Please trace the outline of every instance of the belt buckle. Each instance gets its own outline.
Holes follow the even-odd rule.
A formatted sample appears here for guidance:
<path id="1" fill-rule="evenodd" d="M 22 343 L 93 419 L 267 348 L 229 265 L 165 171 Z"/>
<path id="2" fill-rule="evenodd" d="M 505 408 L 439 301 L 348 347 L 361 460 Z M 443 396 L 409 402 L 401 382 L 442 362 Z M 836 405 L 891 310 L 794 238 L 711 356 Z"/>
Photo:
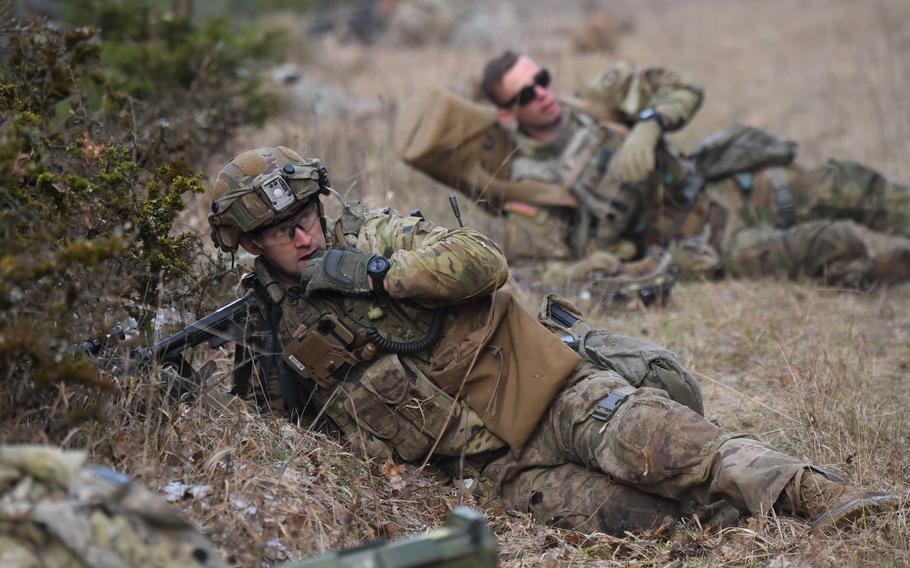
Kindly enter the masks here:
<path id="1" fill-rule="evenodd" d="M 615 412 L 627 399 L 628 395 L 614 391 L 609 393 L 606 397 L 599 401 L 592 414 L 594 419 L 605 422 L 609 420 Z"/>

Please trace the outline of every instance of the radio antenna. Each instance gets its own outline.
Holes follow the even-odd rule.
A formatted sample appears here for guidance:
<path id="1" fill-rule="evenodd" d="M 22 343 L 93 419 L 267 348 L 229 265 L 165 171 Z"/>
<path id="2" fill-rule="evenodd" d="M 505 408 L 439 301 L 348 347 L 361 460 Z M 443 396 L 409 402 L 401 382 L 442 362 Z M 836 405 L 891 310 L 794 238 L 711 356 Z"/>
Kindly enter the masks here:
<path id="1" fill-rule="evenodd" d="M 461 216 L 456 196 L 457 195 L 453 194 L 449 196 L 449 201 L 452 209 L 457 221 L 458 221 L 459 227 L 463 228 L 464 226 Z"/>

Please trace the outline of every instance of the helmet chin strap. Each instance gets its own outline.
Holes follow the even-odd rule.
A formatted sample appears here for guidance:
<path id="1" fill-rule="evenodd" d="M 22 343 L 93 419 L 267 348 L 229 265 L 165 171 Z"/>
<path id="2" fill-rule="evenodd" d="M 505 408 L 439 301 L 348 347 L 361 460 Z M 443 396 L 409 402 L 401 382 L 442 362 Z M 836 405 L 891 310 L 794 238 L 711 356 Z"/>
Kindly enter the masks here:
<path id="1" fill-rule="evenodd" d="M 327 224 L 325 215 L 323 205 L 321 201 L 317 195 L 316 199 L 320 225 L 325 239 L 327 243 L 331 243 L 331 236 L 327 229 Z"/>
<path id="2" fill-rule="evenodd" d="M 345 200 L 343 196 L 339 193 L 332 187 L 327 185 L 322 187 L 338 201 L 343 209 L 349 202 Z"/>

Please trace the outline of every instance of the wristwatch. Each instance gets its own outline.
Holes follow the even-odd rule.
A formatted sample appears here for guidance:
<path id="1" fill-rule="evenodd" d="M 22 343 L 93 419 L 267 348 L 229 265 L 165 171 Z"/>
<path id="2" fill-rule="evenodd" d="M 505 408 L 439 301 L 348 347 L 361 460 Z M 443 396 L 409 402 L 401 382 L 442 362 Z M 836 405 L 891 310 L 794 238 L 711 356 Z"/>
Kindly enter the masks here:
<path id="1" fill-rule="evenodd" d="M 373 293 L 378 294 L 386 292 L 384 283 L 384 279 L 391 266 L 389 260 L 382 256 L 376 255 L 369 260 L 367 266 L 367 273 L 372 283 Z"/>
<path id="2" fill-rule="evenodd" d="M 643 110 L 638 114 L 637 119 L 639 121 L 656 120 L 660 126 L 663 131 L 667 130 L 667 126 L 665 117 L 654 109 L 649 107 Z"/>

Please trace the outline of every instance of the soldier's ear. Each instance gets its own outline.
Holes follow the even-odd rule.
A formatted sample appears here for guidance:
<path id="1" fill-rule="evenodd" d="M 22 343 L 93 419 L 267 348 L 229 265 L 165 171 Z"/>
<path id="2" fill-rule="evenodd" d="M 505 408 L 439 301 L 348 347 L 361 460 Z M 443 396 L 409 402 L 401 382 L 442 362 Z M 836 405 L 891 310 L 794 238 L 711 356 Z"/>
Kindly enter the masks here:
<path id="1" fill-rule="evenodd" d="M 250 240 L 241 238 L 239 243 L 245 250 L 251 254 L 256 255 L 260 255 L 264 252 L 262 248 Z"/>

